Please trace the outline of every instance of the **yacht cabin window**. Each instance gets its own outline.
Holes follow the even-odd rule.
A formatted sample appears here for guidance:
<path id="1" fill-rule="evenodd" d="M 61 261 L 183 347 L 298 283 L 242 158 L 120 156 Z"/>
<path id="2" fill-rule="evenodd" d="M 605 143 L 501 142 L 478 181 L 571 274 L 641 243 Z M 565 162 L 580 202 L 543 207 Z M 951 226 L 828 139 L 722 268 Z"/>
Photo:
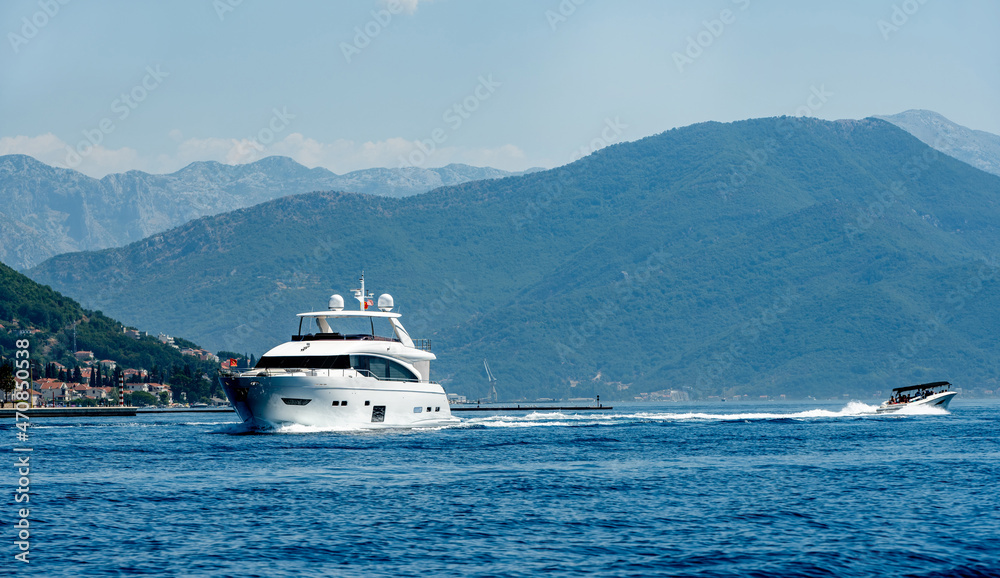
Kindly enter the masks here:
<path id="1" fill-rule="evenodd" d="M 389 359 L 367 355 L 339 355 L 335 356 L 262 356 L 254 368 L 262 369 L 354 369 L 365 372 L 369 372 L 373 376 L 380 379 L 403 381 L 418 381 L 416 375 L 398 362 Z"/>

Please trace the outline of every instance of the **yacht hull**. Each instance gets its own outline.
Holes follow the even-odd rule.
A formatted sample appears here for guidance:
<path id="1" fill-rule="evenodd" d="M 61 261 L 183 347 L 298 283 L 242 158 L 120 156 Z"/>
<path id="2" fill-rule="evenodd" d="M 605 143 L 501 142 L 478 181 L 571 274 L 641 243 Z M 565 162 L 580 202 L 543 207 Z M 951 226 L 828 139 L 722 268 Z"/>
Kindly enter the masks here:
<path id="1" fill-rule="evenodd" d="M 452 416 L 443 387 L 436 383 L 381 380 L 356 374 L 351 371 L 326 371 L 310 371 L 272 375 L 266 373 L 220 376 L 220 382 L 241 420 L 254 430 L 292 424 L 324 428 L 431 427 L 459 423 L 459 419 Z"/>
<path id="2" fill-rule="evenodd" d="M 925 398 L 907 403 L 890 404 L 884 403 L 877 409 L 877 413 L 885 413 L 898 411 L 906 407 L 919 406 L 931 406 L 946 409 L 951 401 L 957 394 L 957 392 L 949 391 L 932 395 Z"/>

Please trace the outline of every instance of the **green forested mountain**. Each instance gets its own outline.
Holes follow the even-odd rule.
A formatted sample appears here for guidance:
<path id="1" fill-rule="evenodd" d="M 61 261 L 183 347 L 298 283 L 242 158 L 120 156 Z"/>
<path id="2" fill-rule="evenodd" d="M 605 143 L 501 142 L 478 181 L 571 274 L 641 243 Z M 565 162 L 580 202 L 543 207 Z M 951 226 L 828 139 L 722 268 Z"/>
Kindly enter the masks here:
<path id="1" fill-rule="evenodd" d="M 74 323 L 77 350 L 92 351 L 97 360 L 110 359 L 118 363 L 121 367 L 152 370 L 156 379 L 175 384 L 176 393 L 185 392 L 192 401 L 210 396 L 217 388 L 214 384 L 215 362 L 201 362 L 190 356 L 184 356 L 176 349 L 164 344 L 152 337 L 132 338 L 124 333 L 122 324 L 98 311 L 86 311 L 76 302 L 45 286 L 35 282 L 5 265 L 0 264 L 0 355 L 9 360 L 14 358 L 17 340 L 28 339 L 36 377 L 41 376 L 41 370 L 47 363 L 58 362 L 72 369 L 77 363 L 73 353 L 73 337 Z M 204 380 L 197 376 L 202 372 L 208 372 L 212 379 Z"/>
<path id="2" fill-rule="evenodd" d="M 937 152 L 892 124 L 876 119 L 830 122 L 813 119 L 771 118 L 725 124 L 703 123 L 607 148 L 567 166 L 530 175 L 463 184 L 400 200 L 334 192 L 299 195 L 196 221 L 119 249 L 56 256 L 28 274 L 135 325 L 190 336 L 213 349 L 262 352 L 296 330 L 295 313 L 324 307 L 330 293 L 347 294 L 363 268 L 370 288 L 393 295 L 413 336 L 434 338 L 436 376 L 450 392 L 485 395 L 484 357 L 500 381 L 501 397 L 632 396 L 645 391 L 685 388 L 697 396 L 725 394 L 860 395 L 919 380 L 948 379 L 968 388 L 995 388 L 1000 358 L 994 339 L 1000 317 L 997 271 L 1000 242 L 1000 179 Z"/>

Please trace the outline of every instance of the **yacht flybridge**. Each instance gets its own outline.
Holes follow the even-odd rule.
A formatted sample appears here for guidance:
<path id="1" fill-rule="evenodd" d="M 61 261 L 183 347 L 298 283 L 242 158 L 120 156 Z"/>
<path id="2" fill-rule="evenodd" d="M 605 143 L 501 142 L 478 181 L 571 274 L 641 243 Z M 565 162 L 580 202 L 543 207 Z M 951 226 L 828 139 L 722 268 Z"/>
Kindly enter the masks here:
<path id="1" fill-rule="evenodd" d="M 221 384 L 240 418 L 254 428 L 291 424 L 322 427 L 414 427 L 440 425 L 459 422 L 451 413 L 446 395 L 440 384 L 430 381 L 430 362 L 437 358 L 430 350 L 430 340 L 413 340 L 399 321 L 400 314 L 392 311 L 394 304 L 390 294 L 378 297 L 377 310 L 373 307 L 373 294 L 366 292 L 363 273 L 359 289 L 353 290 L 359 310 L 345 310 L 343 297 L 331 295 L 327 310 L 299 313 L 299 331 L 290 341 L 274 347 L 260 358 L 255 367 L 246 371 L 222 370 L 220 377 Z M 391 337 L 376 334 L 376 323 L 391 328 Z"/>

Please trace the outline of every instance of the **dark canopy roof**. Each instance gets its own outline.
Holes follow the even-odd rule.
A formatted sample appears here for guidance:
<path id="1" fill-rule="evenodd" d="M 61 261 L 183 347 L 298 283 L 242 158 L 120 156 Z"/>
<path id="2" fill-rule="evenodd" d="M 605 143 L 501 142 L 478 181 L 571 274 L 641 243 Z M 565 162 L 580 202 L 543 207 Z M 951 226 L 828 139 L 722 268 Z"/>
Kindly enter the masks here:
<path id="1" fill-rule="evenodd" d="M 943 386 L 951 385 L 950 382 L 944 381 L 940 381 L 934 382 L 910 386 L 895 388 L 891 391 L 896 392 L 903 392 L 907 391 L 931 388 Z"/>

